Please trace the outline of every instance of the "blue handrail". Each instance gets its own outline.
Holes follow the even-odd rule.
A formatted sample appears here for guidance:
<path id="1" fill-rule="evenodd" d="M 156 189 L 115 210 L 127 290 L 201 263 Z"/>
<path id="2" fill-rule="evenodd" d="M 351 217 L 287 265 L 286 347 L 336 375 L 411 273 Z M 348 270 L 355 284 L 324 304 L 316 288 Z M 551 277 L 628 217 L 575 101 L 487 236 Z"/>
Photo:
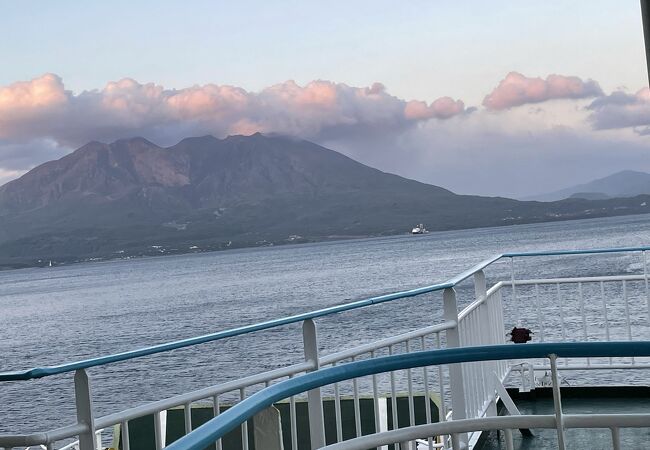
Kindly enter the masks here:
<path id="1" fill-rule="evenodd" d="M 650 246 L 642 246 L 640 247 L 631 247 L 609 248 L 593 249 L 571 250 L 555 250 L 531 252 L 515 252 L 505 253 L 500 256 L 504 258 L 525 257 L 548 256 L 582 255 L 592 254 L 613 253 L 638 252 L 650 251 Z"/>
<path id="2" fill-rule="evenodd" d="M 378 304 L 438 291 L 454 287 L 475 273 L 504 258 L 546 256 L 636 252 L 650 251 L 650 247 L 627 247 L 623 248 L 575 250 L 565 250 L 530 252 L 508 253 L 499 254 L 480 263 L 466 271 L 444 282 L 410 290 L 382 295 L 296 315 L 199 336 L 151 346 L 135 350 L 53 366 L 39 367 L 26 370 L 9 371 L 0 373 L 0 382 L 35 379 L 137 358 L 223 339 L 291 324 Z"/>
<path id="3" fill-rule="evenodd" d="M 320 387 L 355 378 L 398 370 L 437 365 L 470 362 L 515 359 L 544 358 L 554 354 L 559 357 L 585 358 L 590 357 L 631 357 L 650 356 L 650 341 L 639 341 L 635 342 L 587 342 L 565 343 L 541 343 L 521 345 L 502 345 L 467 347 L 408 353 L 354 362 L 319 370 L 275 384 L 252 395 L 168 446 L 166 450 L 203 450 L 259 412 L 281 400 Z"/>

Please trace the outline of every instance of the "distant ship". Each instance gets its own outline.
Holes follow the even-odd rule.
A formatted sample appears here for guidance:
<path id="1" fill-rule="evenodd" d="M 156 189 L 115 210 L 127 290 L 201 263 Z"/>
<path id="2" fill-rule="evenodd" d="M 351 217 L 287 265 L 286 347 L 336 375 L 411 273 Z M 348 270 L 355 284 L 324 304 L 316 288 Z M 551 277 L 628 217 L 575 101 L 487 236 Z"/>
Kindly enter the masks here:
<path id="1" fill-rule="evenodd" d="M 428 229 L 427 231 L 423 224 L 418 224 L 411 230 L 411 234 L 424 234 L 428 233 Z"/>

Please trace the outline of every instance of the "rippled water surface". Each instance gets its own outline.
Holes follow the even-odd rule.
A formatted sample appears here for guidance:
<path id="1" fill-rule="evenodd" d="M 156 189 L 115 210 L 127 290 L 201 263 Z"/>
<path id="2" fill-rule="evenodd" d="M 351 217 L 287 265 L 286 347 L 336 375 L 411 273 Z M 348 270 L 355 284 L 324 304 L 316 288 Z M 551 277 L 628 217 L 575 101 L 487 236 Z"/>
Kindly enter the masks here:
<path id="1" fill-rule="evenodd" d="M 368 296 L 440 282 L 499 252 L 512 251 L 588 248 L 650 245 L 650 215 L 436 233 L 422 236 L 404 236 L 99 263 L 0 272 L 0 370 L 6 370 L 45 366 L 180 339 L 333 305 Z M 96 407 L 99 415 L 262 370 L 302 359 L 300 326 L 291 326 L 90 370 Z M 436 322 L 441 315 L 441 295 L 436 293 L 318 319 L 320 345 L 324 353 Z M 0 385 L 0 432 L 27 432 L 70 423 L 74 416 L 71 374 L 33 381 Z M 566 276 L 643 273 L 642 260 L 638 254 L 530 259 L 517 259 L 515 269 L 518 277 Z M 487 272 L 489 283 L 510 277 L 508 261 L 492 265 Z M 458 288 L 461 303 L 471 300 L 472 285 Z"/>

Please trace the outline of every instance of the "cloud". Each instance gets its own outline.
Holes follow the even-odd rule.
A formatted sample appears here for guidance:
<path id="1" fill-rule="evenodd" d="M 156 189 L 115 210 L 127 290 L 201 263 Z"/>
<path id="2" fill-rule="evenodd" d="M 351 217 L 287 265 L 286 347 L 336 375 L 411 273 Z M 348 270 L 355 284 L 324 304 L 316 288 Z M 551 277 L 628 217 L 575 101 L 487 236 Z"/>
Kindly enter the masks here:
<path id="1" fill-rule="evenodd" d="M 46 74 L 38 78 L 28 81 L 17 82 L 7 87 L 0 87 L 0 109 L 5 110 L 12 109 L 14 113 L 19 115 L 34 109 L 38 109 L 42 110 L 60 105 L 67 101 L 67 94 L 64 90 L 61 78 L 53 74 Z"/>
<path id="2" fill-rule="evenodd" d="M 572 102 L 553 102 L 530 108 L 512 108 L 495 114 L 482 109 L 470 114 L 465 113 L 445 121 L 429 121 L 401 133 L 382 137 L 364 136 L 357 139 L 343 139 L 325 144 L 371 166 L 386 171 L 447 188 L 457 193 L 519 197 L 548 192 L 606 176 L 618 171 L 632 168 L 643 171 L 650 171 L 650 141 L 627 130 L 594 131 L 587 120 L 591 112 L 583 107 L 589 104 L 589 99 Z"/>
<path id="3" fill-rule="evenodd" d="M 462 113 L 465 109 L 464 103 L 459 100 L 454 100 L 449 97 L 441 97 L 433 102 L 429 105 L 422 101 L 409 101 L 406 105 L 404 112 L 407 119 L 416 120 L 424 120 L 432 118 L 447 119 Z"/>
<path id="4" fill-rule="evenodd" d="M 611 129 L 644 126 L 650 125 L 650 89 L 644 87 L 634 94 L 630 94 L 622 91 L 616 91 L 609 95 L 596 99 L 587 107 L 592 113 L 589 119 L 595 129 Z M 648 134 L 646 128 L 638 131 L 642 135 Z"/>
<path id="5" fill-rule="evenodd" d="M 17 82 L 7 87 L 0 87 L 0 138 L 31 137 L 32 134 L 37 135 L 43 132 L 39 130 L 35 133 L 31 124 L 38 124 L 45 125 L 49 129 L 53 124 L 47 124 L 48 121 L 56 121 L 55 117 L 61 113 L 68 105 L 71 94 L 65 90 L 61 78 L 53 74 L 46 74 L 38 78 L 28 81 Z"/>
<path id="6" fill-rule="evenodd" d="M 259 92 L 249 92 L 239 87 L 211 84 L 180 89 L 168 89 L 153 83 L 143 84 L 128 78 L 108 83 L 103 89 L 87 91 L 76 94 L 66 90 L 62 79 L 52 73 L 29 81 L 22 81 L 0 88 L 0 139 L 17 140 L 51 139 L 61 145 L 78 146 L 90 140 L 111 140 L 140 134 L 163 143 L 169 143 L 189 135 L 208 134 L 219 136 L 260 132 L 288 134 L 309 139 L 318 139 L 372 130 L 395 130 L 407 128 L 422 121 L 433 119 L 448 119 L 465 111 L 463 102 L 444 97 L 429 104 L 419 101 L 407 101 L 388 94 L 384 86 L 378 82 L 369 87 L 353 87 L 345 84 L 319 80 L 302 86 L 290 81 L 269 87 Z"/>
<path id="7" fill-rule="evenodd" d="M 538 103 L 554 99 L 579 99 L 604 95 L 598 83 L 593 80 L 584 81 L 575 76 L 549 75 L 545 80 L 539 77 L 533 78 L 527 77 L 517 72 L 510 72 L 491 93 L 484 98 L 483 105 L 489 110 L 502 110 L 521 105 L 533 103 Z"/>

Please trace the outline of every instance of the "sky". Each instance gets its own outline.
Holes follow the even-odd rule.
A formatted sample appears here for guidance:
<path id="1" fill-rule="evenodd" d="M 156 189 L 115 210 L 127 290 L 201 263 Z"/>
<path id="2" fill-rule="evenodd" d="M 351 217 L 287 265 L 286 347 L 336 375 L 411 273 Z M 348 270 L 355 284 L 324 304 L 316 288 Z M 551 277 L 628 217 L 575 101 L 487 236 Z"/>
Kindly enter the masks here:
<path id="1" fill-rule="evenodd" d="M 122 1 L 100 2 L 0 1 L 0 185 L 39 164 L 60 157 L 91 140 L 110 141 L 140 135 L 166 147 L 185 137 L 208 134 L 220 137 L 258 132 L 287 134 L 316 142 L 383 170 L 448 188 L 459 193 L 518 197 L 555 190 L 627 169 L 650 171 L 650 95 L 645 65 L 639 1 L 635 0 L 503 1 L 438 0 L 326 2 L 304 1 Z"/>

